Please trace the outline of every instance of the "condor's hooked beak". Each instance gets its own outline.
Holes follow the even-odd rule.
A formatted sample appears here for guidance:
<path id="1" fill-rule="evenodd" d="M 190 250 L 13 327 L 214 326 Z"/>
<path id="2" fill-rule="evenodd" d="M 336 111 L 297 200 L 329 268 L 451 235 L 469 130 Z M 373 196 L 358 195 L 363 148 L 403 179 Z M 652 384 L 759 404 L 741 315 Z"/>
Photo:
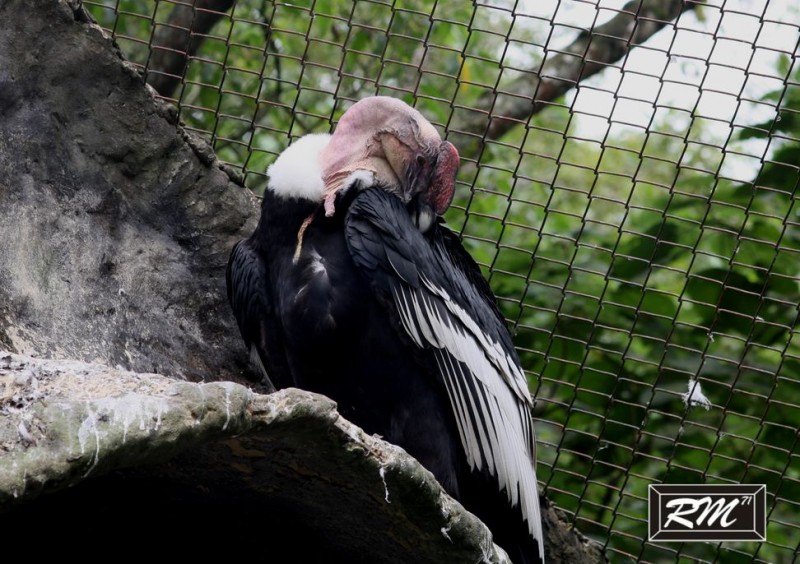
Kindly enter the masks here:
<path id="1" fill-rule="evenodd" d="M 404 169 L 400 169 L 401 175 L 405 169 L 408 181 L 404 183 L 402 187 L 403 191 L 402 200 L 409 204 L 409 209 L 412 219 L 419 230 L 425 234 L 435 222 L 437 216 L 443 214 L 449 206 L 454 196 L 456 175 L 459 161 L 458 152 L 451 143 L 444 141 L 438 147 L 436 151 L 427 156 L 420 154 L 415 155 L 413 163 L 408 163 Z"/>
<path id="2" fill-rule="evenodd" d="M 439 148 L 437 161 L 428 189 L 422 193 L 437 215 L 442 215 L 447 209 L 453 200 L 455 189 L 455 182 L 459 164 L 459 155 L 454 145 L 447 141 L 443 141 Z"/>

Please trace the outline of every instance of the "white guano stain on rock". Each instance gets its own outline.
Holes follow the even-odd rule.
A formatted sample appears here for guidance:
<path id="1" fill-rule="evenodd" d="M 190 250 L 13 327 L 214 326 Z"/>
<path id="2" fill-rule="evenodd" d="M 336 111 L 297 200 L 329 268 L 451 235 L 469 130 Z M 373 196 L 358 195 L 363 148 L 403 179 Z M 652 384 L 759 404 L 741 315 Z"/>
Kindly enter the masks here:
<path id="1" fill-rule="evenodd" d="M 221 429 L 226 431 L 232 419 L 232 413 L 231 409 L 233 404 L 232 394 L 240 390 L 243 387 L 233 382 L 229 382 L 216 382 L 210 385 L 221 387 L 224 391 L 224 401 L 226 413 L 226 418 Z"/>
<path id="2" fill-rule="evenodd" d="M 87 416 L 82 422 L 78 431 L 78 439 L 81 449 L 81 453 L 85 455 L 90 436 L 94 438 L 95 442 L 94 456 L 91 465 L 83 475 L 84 478 L 88 476 L 96 466 L 99 461 L 100 451 L 100 434 L 97 428 L 97 423 L 96 414 L 90 410 L 87 410 Z"/>
<path id="3" fill-rule="evenodd" d="M 384 487 L 385 493 L 385 500 L 388 505 L 392 502 L 389 499 L 389 493 L 388 486 L 386 480 L 386 466 L 381 466 L 379 470 L 379 474 Z"/>
<path id="4" fill-rule="evenodd" d="M 230 422 L 231 416 L 230 408 L 231 406 L 230 391 L 226 386 L 225 391 L 225 396 L 226 418 L 225 422 L 223 425 L 222 430 L 226 430 Z"/>
<path id="5" fill-rule="evenodd" d="M 83 456 L 93 447 L 92 464 L 83 476 L 87 477 L 99 463 L 103 442 L 122 431 L 122 445 L 127 442 L 132 428 L 143 434 L 156 433 L 162 424 L 163 417 L 169 410 L 169 402 L 163 398 L 130 394 L 124 396 L 100 399 L 86 402 L 86 415 L 81 422 L 76 436 Z"/>

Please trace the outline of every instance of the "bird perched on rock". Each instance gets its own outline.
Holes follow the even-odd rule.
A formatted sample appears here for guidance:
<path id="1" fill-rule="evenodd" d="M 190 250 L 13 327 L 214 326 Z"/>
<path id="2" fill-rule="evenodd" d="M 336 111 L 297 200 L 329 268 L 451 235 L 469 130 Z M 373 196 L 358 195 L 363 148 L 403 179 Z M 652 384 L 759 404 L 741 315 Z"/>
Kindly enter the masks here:
<path id="1" fill-rule="evenodd" d="M 391 97 L 370 97 L 355 103 L 342 117 L 332 135 L 307 135 L 294 142 L 271 166 L 259 224 L 251 237 L 237 243 L 231 255 L 227 272 L 228 297 L 252 359 L 276 388 L 293 386 L 325 394 L 335 400 L 342 415 L 368 431 L 404 448 L 434 474 L 446 491 L 483 520 L 516 563 L 544 560 L 539 501 L 535 471 L 535 445 L 527 381 L 494 297 L 480 270 L 440 217 L 452 201 L 459 154 L 417 110 Z"/>

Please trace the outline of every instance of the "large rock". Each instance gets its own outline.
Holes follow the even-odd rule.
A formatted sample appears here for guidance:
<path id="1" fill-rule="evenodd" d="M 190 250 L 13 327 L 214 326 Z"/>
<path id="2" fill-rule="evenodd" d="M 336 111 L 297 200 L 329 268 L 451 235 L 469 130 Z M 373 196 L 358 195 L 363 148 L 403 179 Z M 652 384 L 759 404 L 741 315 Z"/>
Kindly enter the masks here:
<path id="1" fill-rule="evenodd" d="M 97 361 L 134 370 L 201 379 L 238 377 L 242 370 L 242 344 L 225 300 L 224 269 L 233 243 L 253 230 L 258 208 L 249 191 L 232 182 L 206 145 L 190 138 L 175 122 L 175 111 L 157 103 L 138 73 L 127 63 L 98 27 L 82 21 L 83 11 L 63 1 L 6 0 L 0 4 L 0 339 L 0 346 L 22 353 Z"/>
<path id="2" fill-rule="evenodd" d="M 12 510 L 0 519 L 4 533 L 27 527 L 38 514 L 58 519 L 60 531 L 82 529 L 88 522 L 96 532 L 144 514 L 164 512 L 174 518 L 190 518 L 199 511 L 208 518 L 224 518 L 228 525 L 249 523 L 263 532 L 259 541 L 271 551 L 290 549 L 294 557 L 325 557 L 327 561 L 356 562 L 503 562 L 504 554 L 494 546 L 487 528 L 444 492 L 431 474 L 400 448 L 368 435 L 339 416 L 331 399 L 292 388 L 264 396 L 232 382 L 205 383 L 178 382 L 158 375 L 133 373 L 74 361 L 42 361 L 0 351 L 0 509 Z M 299 545 L 287 535 L 289 531 L 313 542 Z"/>

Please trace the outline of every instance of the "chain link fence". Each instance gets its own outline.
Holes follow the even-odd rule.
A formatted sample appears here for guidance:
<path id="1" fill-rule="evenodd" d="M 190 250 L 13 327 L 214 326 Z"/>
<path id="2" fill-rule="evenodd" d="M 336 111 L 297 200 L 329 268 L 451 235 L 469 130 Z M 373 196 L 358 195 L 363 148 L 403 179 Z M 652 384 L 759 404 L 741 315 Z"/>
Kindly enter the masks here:
<path id="1" fill-rule="evenodd" d="M 800 11 L 791 1 L 557 1 L 413 1 L 104 0 L 84 4 L 161 97 L 174 103 L 185 126 L 203 136 L 256 194 L 264 191 L 266 168 L 290 141 L 308 132 L 328 132 L 351 102 L 375 93 L 399 97 L 415 106 L 458 147 L 462 157 L 458 194 L 446 217 L 488 276 L 510 325 L 536 400 L 539 476 L 547 495 L 583 533 L 601 543 L 611 561 L 793 562 L 800 551 L 800 249 L 800 68 L 798 61 Z M 767 484 L 767 542 L 653 543 L 647 541 L 647 487 L 656 483 Z"/>

